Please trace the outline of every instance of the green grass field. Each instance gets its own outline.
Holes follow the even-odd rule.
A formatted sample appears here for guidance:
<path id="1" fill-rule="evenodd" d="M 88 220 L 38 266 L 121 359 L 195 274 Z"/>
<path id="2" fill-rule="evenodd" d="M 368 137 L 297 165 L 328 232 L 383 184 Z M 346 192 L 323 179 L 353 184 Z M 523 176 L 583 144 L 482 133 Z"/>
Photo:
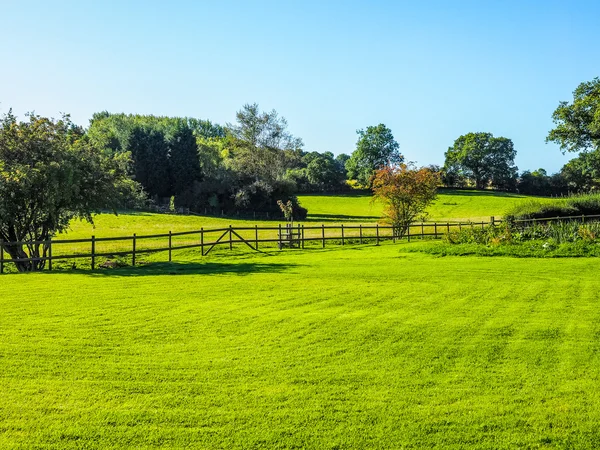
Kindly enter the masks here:
<path id="1" fill-rule="evenodd" d="M 178 255 L 180 263 L 151 265 L 131 269 L 1 276 L 0 305 L 0 448 L 104 449 L 109 448 L 270 448 L 351 449 L 376 448 L 596 448 L 600 447 L 600 312 L 598 305 L 599 280 L 596 259 L 536 259 L 444 257 L 405 252 L 413 244 L 383 245 L 237 255 L 218 254 L 200 260 L 194 251 Z"/>
<path id="2" fill-rule="evenodd" d="M 134 234 L 156 234 L 165 233 L 170 230 L 174 232 L 226 227 L 230 225 L 237 226 L 252 226 L 256 225 L 277 226 L 278 220 L 265 221 L 239 220 L 235 218 L 227 218 L 203 216 L 180 216 L 144 213 L 122 214 L 117 217 L 111 214 L 102 214 L 95 217 L 95 226 L 79 221 L 74 221 L 68 234 L 68 238 L 89 238 L 92 234 L 98 237 L 124 236 Z M 428 220 L 447 221 L 489 220 L 490 216 L 501 217 L 506 210 L 519 203 L 526 201 L 532 197 L 489 191 L 446 191 L 441 193 L 436 201 L 429 210 Z M 351 223 L 373 224 L 382 218 L 382 204 L 371 203 L 371 195 L 343 195 L 335 196 L 305 195 L 298 198 L 309 211 L 307 224 L 328 224 Z"/>
<path id="3" fill-rule="evenodd" d="M 57 239 L 90 239 L 93 234 L 97 238 L 131 236 L 135 233 L 139 236 L 191 231 L 216 229 L 231 226 L 235 228 L 260 226 L 275 227 L 284 220 L 256 221 L 225 217 L 197 216 L 183 216 L 137 212 L 117 215 L 109 214 L 101 214 L 95 217 L 94 226 L 82 221 L 74 221 L 67 233 L 59 235 Z M 443 191 L 429 211 L 429 220 L 442 221 L 489 221 L 490 216 L 501 217 L 505 210 L 527 201 L 532 197 L 488 191 Z M 372 225 L 377 222 L 385 223 L 381 218 L 383 208 L 381 204 L 371 202 L 371 196 L 355 194 L 351 195 L 329 196 L 313 195 L 301 196 L 299 201 L 309 209 L 309 216 L 304 223 L 307 227 L 325 225 L 330 226 L 343 224 L 350 225 Z M 85 243 L 57 244 L 53 246 L 53 256 L 90 253 L 90 242 Z M 96 243 L 96 252 L 109 253 L 132 250 L 132 243 L 129 239 L 120 241 Z M 137 247 L 139 251 L 167 247 L 168 237 L 153 239 L 139 239 Z M 173 244 L 179 246 L 192 245 L 200 243 L 199 234 L 173 237 Z M 277 231 L 258 231 L 260 239 L 277 240 Z M 321 238 L 321 229 L 306 230 L 305 238 Z M 250 240 L 255 238 L 255 230 L 240 231 L 240 235 Z M 359 230 L 346 229 L 346 237 L 359 238 Z M 206 235 L 205 242 L 212 242 L 219 237 L 219 233 Z M 84 267 L 90 261 L 77 261 L 77 267 Z M 61 266 L 71 267 L 71 261 L 62 261 Z M 339 237 L 340 229 L 327 232 Z M 262 245 L 276 247 L 275 241 Z M 424 232 L 434 233 L 434 229 L 431 227 Z M 313 240 L 312 245 L 319 246 L 319 242 Z M 392 234 L 390 230 L 381 233 Z M 437 230 L 444 233 L 443 227 Z M 371 230 L 370 234 L 374 235 L 375 231 Z"/>
<path id="4" fill-rule="evenodd" d="M 437 199 L 427 212 L 429 213 L 428 220 L 437 221 L 473 221 L 489 220 L 490 216 L 502 217 L 505 211 L 532 198 L 532 197 L 515 194 L 491 191 L 473 191 L 445 190 L 440 192 Z M 355 195 L 322 196 L 316 195 L 299 197 L 301 204 L 309 209 L 309 218 L 316 221 L 327 220 L 372 222 L 381 217 L 383 206 L 379 203 L 372 203 L 370 195 Z"/>

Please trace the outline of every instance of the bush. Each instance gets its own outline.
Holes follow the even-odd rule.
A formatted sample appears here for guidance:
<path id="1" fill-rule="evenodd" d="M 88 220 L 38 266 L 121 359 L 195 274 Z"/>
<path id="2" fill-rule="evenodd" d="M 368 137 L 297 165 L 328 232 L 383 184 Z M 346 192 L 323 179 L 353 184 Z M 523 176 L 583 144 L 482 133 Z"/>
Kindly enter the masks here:
<path id="1" fill-rule="evenodd" d="M 505 217 L 509 219 L 528 219 L 575 216 L 586 215 L 600 215 L 600 194 L 586 194 L 579 195 L 547 201 L 533 200 L 516 205 L 505 213 Z"/>
<path id="2" fill-rule="evenodd" d="M 567 243 L 585 242 L 594 243 L 600 236 L 600 222 L 592 222 L 583 224 L 575 221 L 549 223 L 545 224 L 537 223 L 524 227 L 508 221 L 497 225 L 489 225 L 484 228 L 465 228 L 459 231 L 452 231 L 445 236 L 445 241 L 450 244 L 473 244 L 491 246 L 496 246 L 504 244 L 519 244 L 534 241 L 542 241 L 549 246 Z"/>

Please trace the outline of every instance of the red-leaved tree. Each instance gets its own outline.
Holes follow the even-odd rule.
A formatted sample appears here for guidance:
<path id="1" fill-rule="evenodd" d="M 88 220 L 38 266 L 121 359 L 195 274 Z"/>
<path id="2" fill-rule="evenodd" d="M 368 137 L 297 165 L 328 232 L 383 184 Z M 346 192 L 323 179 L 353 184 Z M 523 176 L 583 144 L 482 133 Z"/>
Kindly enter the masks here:
<path id="1" fill-rule="evenodd" d="M 394 228 L 395 236 L 402 237 L 406 232 L 408 227 L 420 214 L 424 213 L 426 209 L 435 199 L 437 195 L 437 188 L 440 183 L 440 174 L 427 168 L 418 169 L 409 164 L 387 165 L 376 172 L 373 181 L 374 200 L 380 200 L 385 204 L 384 217 Z"/>

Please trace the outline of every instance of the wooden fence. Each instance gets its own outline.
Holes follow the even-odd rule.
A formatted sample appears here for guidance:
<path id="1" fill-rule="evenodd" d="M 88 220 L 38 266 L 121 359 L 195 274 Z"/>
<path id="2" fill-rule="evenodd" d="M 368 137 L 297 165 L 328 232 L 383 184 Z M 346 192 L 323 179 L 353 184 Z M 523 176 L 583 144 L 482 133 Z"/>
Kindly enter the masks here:
<path id="1" fill-rule="evenodd" d="M 451 231 L 497 224 L 503 222 L 492 218 L 488 221 L 412 223 L 406 230 L 403 236 L 399 237 L 398 230 L 386 225 L 309 225 L 305 224 L 269 226 L 239 227 L 230 226 L 225 228 L 189 231 L 150 235 L 138 235 L 115 237 L 98 237 L 93 236 L 89 239 L 54 239 L 36 242 L 4 242 L 0 240 L 0 274 L 4 272 L 8 264 L 19 262 L 43 261 L 46 269 L 52 270 L 55 262 L 73 260 L 87 260 L 91 269 L 97 268 L 101 259 L 105 262 L 119 257 L 131 257 L 131 265 L 135 266 L 140 255 L 162 252 L 166 253 L 169 262 L 173 261 L 173 252 L 177 250 L 199 248 L 203 257 L 217 247 L 225 247 L 231 250 L 236 246 L 242 245 L 256 251 L 266 248 L 325 248 L 327 242 L 333 242 L 338 245 L 374 243 L 378 244 L 383 241 L 393 241 L 429 238 L 440 238 Z M 39 244 L 43 248 L 42 256 L 34 258 L 10 259 L 5 247 L 15 245 L 33 245 Z M 600 220 L 600 215 L 595 216 L 576 216 L 556 218 L 521 220 L 515 222 L 525 227 L 535 223 L 542 223 L 577 220 L 583 222 Z"/>

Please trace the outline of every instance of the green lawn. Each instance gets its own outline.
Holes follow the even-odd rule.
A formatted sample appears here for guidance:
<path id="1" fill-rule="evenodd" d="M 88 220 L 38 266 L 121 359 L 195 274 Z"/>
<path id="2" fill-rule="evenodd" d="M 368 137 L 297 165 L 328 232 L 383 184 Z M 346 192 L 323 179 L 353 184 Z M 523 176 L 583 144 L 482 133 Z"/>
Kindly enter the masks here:
<path id="1" fill-rule="evenodd" d="M 600 283 L 596 259 L 536 259 L 445 257 L 403 252 L 411 244 L 385 245 L 237 255 L 218 254 L 201 260 L 194 251 L 178 255 L 179 264 L 153 264 L 144 268 L 0 276 L 0 448 L 104 449 L 109 448 L 266 448 L 353 449 L 376 448 L 598 448 L 600 444 Z"/>

